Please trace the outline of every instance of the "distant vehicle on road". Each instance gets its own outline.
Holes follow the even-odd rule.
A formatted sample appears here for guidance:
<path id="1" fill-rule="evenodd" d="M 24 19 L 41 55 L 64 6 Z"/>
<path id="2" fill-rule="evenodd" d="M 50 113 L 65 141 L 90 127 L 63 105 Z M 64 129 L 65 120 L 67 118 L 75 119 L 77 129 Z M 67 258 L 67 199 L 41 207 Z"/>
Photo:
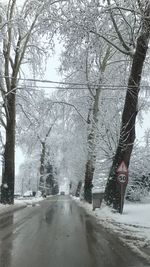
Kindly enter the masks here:
<path id="1" fill-rule="evenodd" d="M 65 195 L 65 193 L 66 192 L 62 191 L 61 190 L 60 195 Z"/>

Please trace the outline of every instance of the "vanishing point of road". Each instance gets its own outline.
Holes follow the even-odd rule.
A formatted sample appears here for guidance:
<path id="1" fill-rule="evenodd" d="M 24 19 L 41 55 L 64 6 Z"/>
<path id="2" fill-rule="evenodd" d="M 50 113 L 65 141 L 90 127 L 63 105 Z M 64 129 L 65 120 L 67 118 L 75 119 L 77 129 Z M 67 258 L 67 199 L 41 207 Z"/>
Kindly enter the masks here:
<path id="1" fill-rule="evenodd" d="M 34 206 L 30 206 L 24 209 L 0 216 L 0 267 L 118 267 L 143 267 L 148 266 L 145 262 L 119 241 L 117 237 L 113 234 L 108 233 L 103 227 L 97 224 L 95 219 L 90 216 L 81 208 L 68 196 L 56 196 L 45 200 Z"/>

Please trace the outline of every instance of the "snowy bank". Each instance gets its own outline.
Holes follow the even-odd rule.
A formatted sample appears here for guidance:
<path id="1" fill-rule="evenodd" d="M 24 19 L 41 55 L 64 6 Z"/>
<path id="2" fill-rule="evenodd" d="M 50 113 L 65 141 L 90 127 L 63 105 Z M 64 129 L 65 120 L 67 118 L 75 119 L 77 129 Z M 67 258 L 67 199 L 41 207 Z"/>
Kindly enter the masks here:
<path id="1" fill-rule="evenodd" d="M 78 204 L 85 209 L 88 213 L 96 218 L 98 223 L 99 223 L 109 230 L 109 231 L 117 233 L 119 238 L 129 246 L 137 253 L 148 260 L 150 263 L 150 198 L 142 203 L 134 203 L 126 202 L 124 206 L 124 211 L 122 215 L 115 212 L 104 204 L 103 203 L 101 208 L 94 211 L 92 211 L 92 205 L 79 200 L 75 199 Z"/>
<path id="2" fill-rule="evenodd" d="M 44 200 L 44 198 L 42 197 L 30 197 L 32 198 L 28 197 L 30 198 L 17 199 L 15 200 L 15 204 L 22 204 L 29 205 L 33 205 L 40 202 Z"/>
<path id="3" fill-rule="evenodd" d="M 17 203 L 19 204 L 10 205 L 6 205 L 0 204 L 0 216 L 6 213 L 12 212 L 26 207 L 28 205 L 24 203 Z"/>
<path id="4" fill-rule="evenodd" d="M 6 205 L 0 204 L 0 215 L 2 215 L 6 213 L 12 212 L 26 207 L 29 206 L 33 206 L 37 204 L 37 206 L 39 202 L 44 200 L 43 197 L 34 197 L 30 198 L 25 198 L 19 199 L 15 199 L 14 204 L 15 205 Z"/>

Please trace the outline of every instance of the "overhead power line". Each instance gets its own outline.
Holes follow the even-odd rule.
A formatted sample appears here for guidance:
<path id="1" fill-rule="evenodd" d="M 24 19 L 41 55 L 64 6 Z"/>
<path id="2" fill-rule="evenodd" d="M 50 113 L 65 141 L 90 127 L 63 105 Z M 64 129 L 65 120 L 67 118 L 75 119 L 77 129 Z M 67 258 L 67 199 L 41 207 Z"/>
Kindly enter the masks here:
<path id="1" fill-rule="evenodd" d="M 52 89 L 57 90 L 88 90 L 88 87 L 81 87 L 83 88 L 77 87 L 72 87 L 68 86 L 66 87 L 58 86 L 60 87 L 50 86 L 41 86 L 37 85 L 33 86 L 27 85 L 23 86 L 22 84 L 22 86 L 18 86 L 17 89 L 25 89 L 23 90 L 27 89 L 36 90 L 43 89 L 54 90 Z M 106 86 L 101 86 L 101 90 L 118 91 L 127 90 L 127 86 L 108 86 L 104 85 Z M 150 88 L 150 86 L 141 86 L 139 87 L 146 89 L 144 90 L 149 90 Z M 91 88 L 91 90 L 97 89 L 95 88 Z"/>
<path id="2" fill-rule="evenodd" d="M 27 90 L 28 89 L 37 91 L 35 90 L 42 90 L 40 89 L 47 90 L 63 90 L 61 91 L 66 90 L 81 90 L 79 91 L 85 90 L 89 90 L 88 87 L 81 87 L 83 88 L 77 87 L 72 87 L 68 86 L 66 87 L 58 86 L 60 87 L 50 86 L 38 86 L 40 85 L 30 86 L 27 85 L 23 86 L 18 86 L 17 89 Z M 127 90 L 127 86 L 105 86 L 107 85 L 103 86 L 101 84 L 101 88 L 99 88 L 103 91 L 125 91 Z M 150 86 L 141 86 L 139 87 L 143 89 L 142 90 L 146 91 L 150 90 Z M 98 89 L 96 88 L 91 88 L 91 90 Z M 132 86 L 131 91 L 133 88 Z"/>
<path id="3" fill-rule="evenodd" d="M 58 89 L 56 90 L 63 89 L 61 90 L 68 89 L 72 90 L 76 89 L 79 90 L 88 89 L 88 87 L 89 85 L 91 89 L 96 89 L 99 87 L 101 87 L 101 89 L 112 90 L 123 89 L 127 89 L 129 85 L 125 84 L 102 84 L 104 83 L 99 84 L 92 82 L 94 83 L 82 83 L 66 82 L 56 81 L 39 79 L 21 78 L 17 79 L 20 81 L 32 82 L 41 83 L 54 84 L 58 84 L 58 86 L 52 86 L 34 85 L 29 85 L 25 84 L 25 85 L 22 84 L 17 87 L 19 89 L 28 88 L 32 88 L 30 89 L 37 87 L 35 88 L 52 89 Z M 150 89 L 150 85 L 140 85 L 140 88 L 149 89 Z M 13 77 L 5 76 L 0 76 L 0 78 L 8 78 L 13 79 Z M 136 85 L 134 86 L 132 86 L 132 88 L 137 87 Z M 67 86 L 68 87 L 63 87 L 63 86 Z"/>

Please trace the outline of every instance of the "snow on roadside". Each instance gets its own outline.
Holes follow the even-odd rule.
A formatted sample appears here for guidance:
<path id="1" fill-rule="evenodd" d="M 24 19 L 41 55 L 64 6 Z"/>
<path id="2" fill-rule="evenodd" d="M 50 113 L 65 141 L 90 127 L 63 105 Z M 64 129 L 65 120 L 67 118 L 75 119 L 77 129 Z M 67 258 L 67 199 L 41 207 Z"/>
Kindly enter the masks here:
<path id="1" fill-rule="evenodd" d="M 20 204 L 33 205 L 40 202 L 41 201 L 45 200 L 44 199 L 43 197 L 30 197 L 32 198 L 28 197 L 30 198 L 16 199 L 15 200 L 15 204 Z"/>
<path id="2" fill-rule="evenodd" d="M 78 199 L 74 198 L 80 206 L 84 208 L 92 216 L 96 217 L 97 221 L 110 231 L 112 231 L 118 234 L 119 238 L 129 246 L 137 253 L 139 254 L 150 262 L 150 198 L 145 201 L 147 202 L 139 203 L 134 203 L 126 202 L 124 206 L 124 211 L 122 215 L 117 213 L 113 212 L 113 210 L 107 207 L 103 202 L 101 208 L 94 211 L 92 211 L 92 205 L 89 204 L 82 201 L 82 202 Z"/>
<path id="3" fill-rule="evenodd" d="M 27 206 L 25 203 L 19 203 L 21 204 L 17 203 L 19 204 L 10 205 L 6 205 L 0 204 L 0 215 L 2 215 L 2 214 L 10 212 L 16 210 L 23 208 Z"/>
<path id="4" fill-rule="evenodd" d="M 14 205 L 6 205 L 0 204 L 0 215 L 2 215 L 2 214 L 17 210 L 23 208 L 24 208 L 28 206 L 32 206 L 36 205 L 37 206 L 39 202 L 43 200 L 43 197 L 32 197 L 32 198 L 16 199 L 15 198 Z"/>

